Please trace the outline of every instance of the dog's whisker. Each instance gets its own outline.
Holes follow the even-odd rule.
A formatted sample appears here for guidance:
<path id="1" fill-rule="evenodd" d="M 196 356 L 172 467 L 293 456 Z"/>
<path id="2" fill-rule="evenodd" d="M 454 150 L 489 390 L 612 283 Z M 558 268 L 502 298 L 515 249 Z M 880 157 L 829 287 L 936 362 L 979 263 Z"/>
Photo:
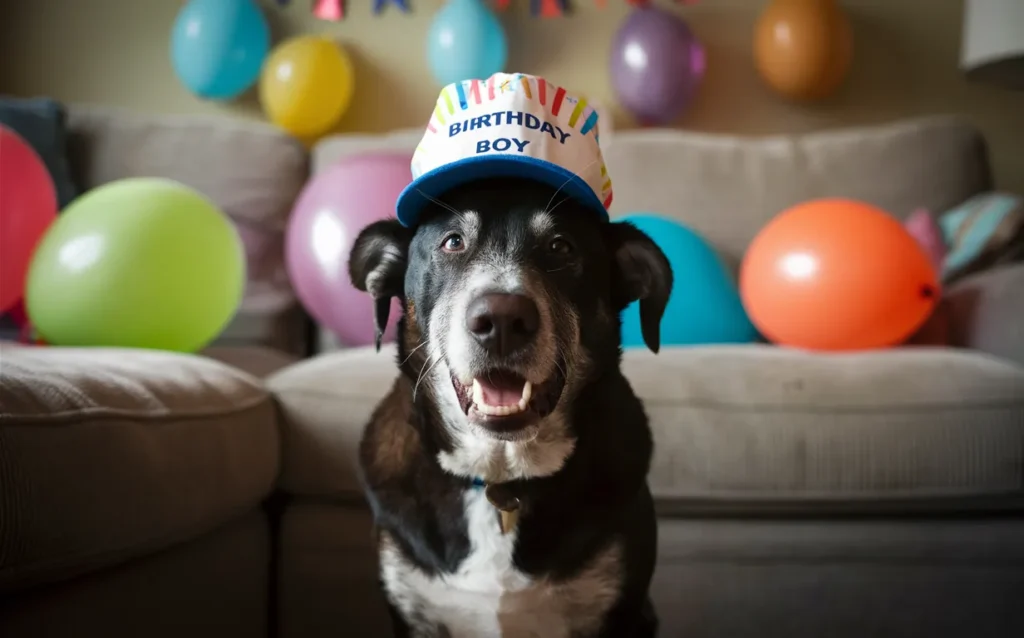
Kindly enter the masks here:
<path id="1" fill-rule="evenodd" d="M 564 203 L 570 200 L 571 198 L 567 196 L 561 200 L 545 212 L 549 213 L 548 214 L 552 213 L 560 206 Z"/>
<path id="2" fill-rule="evenodd" d="M 549 213 L 554 209 L 550 207 L 552 203 L 563 188 L 571 182 L 572 180 L 577 178 L 582 179 L 578 173 L 574 173 L 564 181 L 552 195 L 544 208 L 544 213 Z M 585 171 L 598 162 L 598 158 L 595 158 L 581 170 Z"/>
<path id="3" fill-rule="evenodd" d="M 413 390 L 413 401 L 417 400 L 416 399 L 418 388 L 423 378 L 427 376 L 434 367 L 442 360 L 443 356 L 439 353 L 438 355 L 433 357 L 434 361 L 428 366 L 424 366 L 418 378 Z"/>
<path id="4" fill-rule="evenodd" d="M 428 194 L 419 189 L 416 190 L 424 197 L 430 201 L 453 213 L 461 220 L 463 219 L 463 213 L 455 208 L 439 199 Z"/>
<path id="5" fill-rule="evenodd" d="M 405 359 L 400 362 L 399 366 L 405 365 L 418 350 L 427 345 L 427 341 L 423 341 L 418 345 L 411 349 Z"/>

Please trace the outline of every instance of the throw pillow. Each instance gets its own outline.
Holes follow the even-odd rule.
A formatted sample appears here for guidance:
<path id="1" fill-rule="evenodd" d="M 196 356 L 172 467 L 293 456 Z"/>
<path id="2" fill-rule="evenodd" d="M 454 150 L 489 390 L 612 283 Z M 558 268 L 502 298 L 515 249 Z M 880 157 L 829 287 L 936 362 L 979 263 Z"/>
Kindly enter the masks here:
<path id="1" fill-rule="evenodd" d="M 57 101 L 46 98 L 17 98 L 6 96 L 0 96 L 0 123 L 20 135 L 39 155 L 46 166 L 54 182 L 57 194 L 59 208 L 63 209 L 78 194 L 78 190 L 72 178 L 66 151 L 66 113 L 64 107 Z"/>
<path id="2" fill-rule="evenodd" d="M 946 284 L 972 273 L 987 269 L 999 264 L 1021 259 L 1024 255 L 1024 197 L 998 192 L 988 192 L 977 195 L 960 205 L 944 213 L 939 219 L 949 251 L 946 256 L 942 274 Z"/>
<path id="3" fill-rule="evenodd" d="M 912 212 L 907 218 L 904 223 L 907 230 L 923 248 L 937 270 L 941 275 L 947 253 L 947 247 L 942 229 L 932 214 L 926 209 L 919 209 Z"/>

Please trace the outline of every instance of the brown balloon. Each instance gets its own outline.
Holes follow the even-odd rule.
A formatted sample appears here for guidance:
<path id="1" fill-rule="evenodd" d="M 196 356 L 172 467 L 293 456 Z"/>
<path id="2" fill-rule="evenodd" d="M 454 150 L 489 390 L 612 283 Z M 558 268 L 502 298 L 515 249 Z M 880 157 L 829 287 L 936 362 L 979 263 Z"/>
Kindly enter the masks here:
<path id="1" fill-rule="evenodd" d="M 841 85 L 850 67 L 852 55 L 852 36 L 849 21 L 836 0 L 771 0 L 758 20 L 755 30 L 754 54 L 756 67 L 767 84 L 785 97 L 800 101 L 812 101 L 828 97 Z"/>

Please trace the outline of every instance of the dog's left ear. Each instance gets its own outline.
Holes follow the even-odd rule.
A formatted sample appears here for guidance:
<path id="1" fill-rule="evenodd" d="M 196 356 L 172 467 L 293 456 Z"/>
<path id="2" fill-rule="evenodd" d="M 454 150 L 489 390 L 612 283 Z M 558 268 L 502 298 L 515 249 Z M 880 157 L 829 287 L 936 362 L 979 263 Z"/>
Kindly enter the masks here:
<path id="1" fill-rule="evenodd" d="M 384 331 L 389 318 L 392 297 L 404 297 L 404 282 L 408 259 L 408 250 L 414 231 L 403 226 L 395 218 L 372 223 L 363 229 L 357 237 L 349 256 L 348 269 L 352 284 L 359 290 L 370 293 L 374 300 L 375 346 L 379 352 Z"/>
<path id="2" fill-rule="evenodd" d="M 612 299 L 616 310 L 620 312 L 633 301 L 639 300 L 640 322 L 643 339 L 651 351 L 657 353 L 660 347 L 660 323 L 668 302 L 673 284 L 673 275 L 670 264 L 662 251 L 649 236 L 629 222 L 608 223 L 605 232 L 605 241 L 612 259 L 611 278 Z"/>

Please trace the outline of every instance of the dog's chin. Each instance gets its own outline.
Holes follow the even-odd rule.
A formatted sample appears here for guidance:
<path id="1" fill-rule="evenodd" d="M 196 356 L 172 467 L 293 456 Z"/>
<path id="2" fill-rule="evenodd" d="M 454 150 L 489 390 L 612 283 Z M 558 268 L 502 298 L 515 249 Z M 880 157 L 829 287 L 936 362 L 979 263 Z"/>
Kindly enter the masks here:
<path id="1" fill-rule="evenodd" d="M 531 439 L 537 435 L 541 422 L 555 410 L 565 386 L 565 380 L 558 372 L 541 383 L 532 383 L 516 371 L 503 368 L 491 368 L 478 373 L 468 383 L 452 372 L 451 379 L 461 409 L 470 425 L 483 436 L 503 441 L 519 441 Z"/>

